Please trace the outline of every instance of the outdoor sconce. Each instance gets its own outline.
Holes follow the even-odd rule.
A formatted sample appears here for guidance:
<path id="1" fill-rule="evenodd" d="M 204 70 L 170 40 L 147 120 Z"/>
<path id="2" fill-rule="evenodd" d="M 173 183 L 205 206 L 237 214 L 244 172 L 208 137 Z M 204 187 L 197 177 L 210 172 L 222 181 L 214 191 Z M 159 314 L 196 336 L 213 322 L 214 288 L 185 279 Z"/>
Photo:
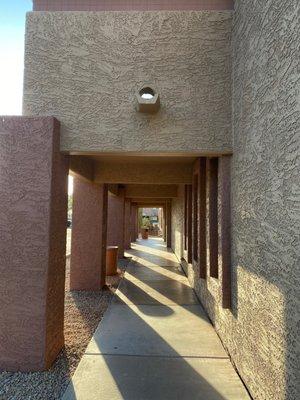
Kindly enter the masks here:
<path id="1" fill-rule="evenodd" d="M 142 113 L 146 113 L 153 114 L 157 113 L 160 107 L 160 98 L 158 94 L 154 88 L 149 86 L 143 86 L 136 94 L 138 105 L 138 111 Z"/>

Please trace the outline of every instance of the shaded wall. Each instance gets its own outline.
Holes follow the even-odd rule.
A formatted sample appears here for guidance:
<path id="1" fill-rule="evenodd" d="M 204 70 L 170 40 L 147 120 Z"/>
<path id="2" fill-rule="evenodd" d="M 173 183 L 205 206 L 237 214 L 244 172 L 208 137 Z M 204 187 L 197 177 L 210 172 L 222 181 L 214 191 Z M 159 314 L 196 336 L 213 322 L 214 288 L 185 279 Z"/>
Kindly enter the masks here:
<path id="1" fill-rule="evenodd" d="M 189 275 L 225 346 L 254 399 L 283 400 L 294 400 L 299 397 L 300 390 L 298 377 L 299 365 L 299 336 L 297 325 L 299 321 L 299 242 L 299 175 L 299 131 L 300 127 L 299 92 L 300 14 L 299 0 L 248 1 L 242 0 L 237 2 L 233 38 L 234 76 L 233 95 L 233 119 L 234 153 L 232 164 L 232 310 L 224 310 L 221 306 L 221 295 L 222 279 L 193 280 L 195 275 L 190 265 Z M 222 264 L 219 256 L 219 271 L 222 272 Z"/>

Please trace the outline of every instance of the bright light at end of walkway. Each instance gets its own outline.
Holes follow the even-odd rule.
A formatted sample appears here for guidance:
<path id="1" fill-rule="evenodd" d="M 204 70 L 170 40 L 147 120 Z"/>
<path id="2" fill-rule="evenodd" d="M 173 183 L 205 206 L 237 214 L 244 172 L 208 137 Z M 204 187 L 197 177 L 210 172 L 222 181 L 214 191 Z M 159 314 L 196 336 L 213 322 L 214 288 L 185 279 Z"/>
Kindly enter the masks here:
<path id="1" fill-rule="evenodd" d="M 72 176 L 70 175 L 69 174 L 68 181 L 68 195 L 73 195 L 73 184 L 74 180 Z"/>

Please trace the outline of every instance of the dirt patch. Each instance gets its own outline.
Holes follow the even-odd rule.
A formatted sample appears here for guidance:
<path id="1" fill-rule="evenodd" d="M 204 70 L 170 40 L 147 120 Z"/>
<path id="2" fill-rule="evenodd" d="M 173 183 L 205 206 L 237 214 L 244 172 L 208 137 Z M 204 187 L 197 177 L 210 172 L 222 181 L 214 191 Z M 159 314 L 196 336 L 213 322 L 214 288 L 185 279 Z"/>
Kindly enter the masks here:
<path id="1" fill-rule="evenodd" d="M 94 332 L 102 318 L 124 274 L 124 271 L 129 261 L 125 259 L 119 262 L 119 272 L 117 276 L 107 278 L 107 288 L 98 292 L 69 292 L 69 283 L 70 263 L 67 259 L 66 272 L 65 322 L 65 347 L 49 371 L 36 373 L 10 373 L 6 372 L 0 373 L 0 400 L 59 400 L 62 396 Z"/>

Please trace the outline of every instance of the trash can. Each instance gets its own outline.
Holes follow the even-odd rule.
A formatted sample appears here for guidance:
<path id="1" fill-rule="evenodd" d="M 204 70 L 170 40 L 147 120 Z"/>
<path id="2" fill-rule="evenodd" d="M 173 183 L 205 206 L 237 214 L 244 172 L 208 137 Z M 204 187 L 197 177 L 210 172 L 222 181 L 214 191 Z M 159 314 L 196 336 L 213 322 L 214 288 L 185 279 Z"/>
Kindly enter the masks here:
<path id="1" fill-rule="evenodd" d="M 117 274 L 118 256 L 118 246 L 109 246 L 107 247 L 106 258 L 106 275 L 109 276 L 115 275 Z"/>
<path id="2" fill-rule="evenodd" d="M 147 240 L 149 235 L 149 229 L 147 228 L 142 228 L 141 231 L 142 239 Z"/>

